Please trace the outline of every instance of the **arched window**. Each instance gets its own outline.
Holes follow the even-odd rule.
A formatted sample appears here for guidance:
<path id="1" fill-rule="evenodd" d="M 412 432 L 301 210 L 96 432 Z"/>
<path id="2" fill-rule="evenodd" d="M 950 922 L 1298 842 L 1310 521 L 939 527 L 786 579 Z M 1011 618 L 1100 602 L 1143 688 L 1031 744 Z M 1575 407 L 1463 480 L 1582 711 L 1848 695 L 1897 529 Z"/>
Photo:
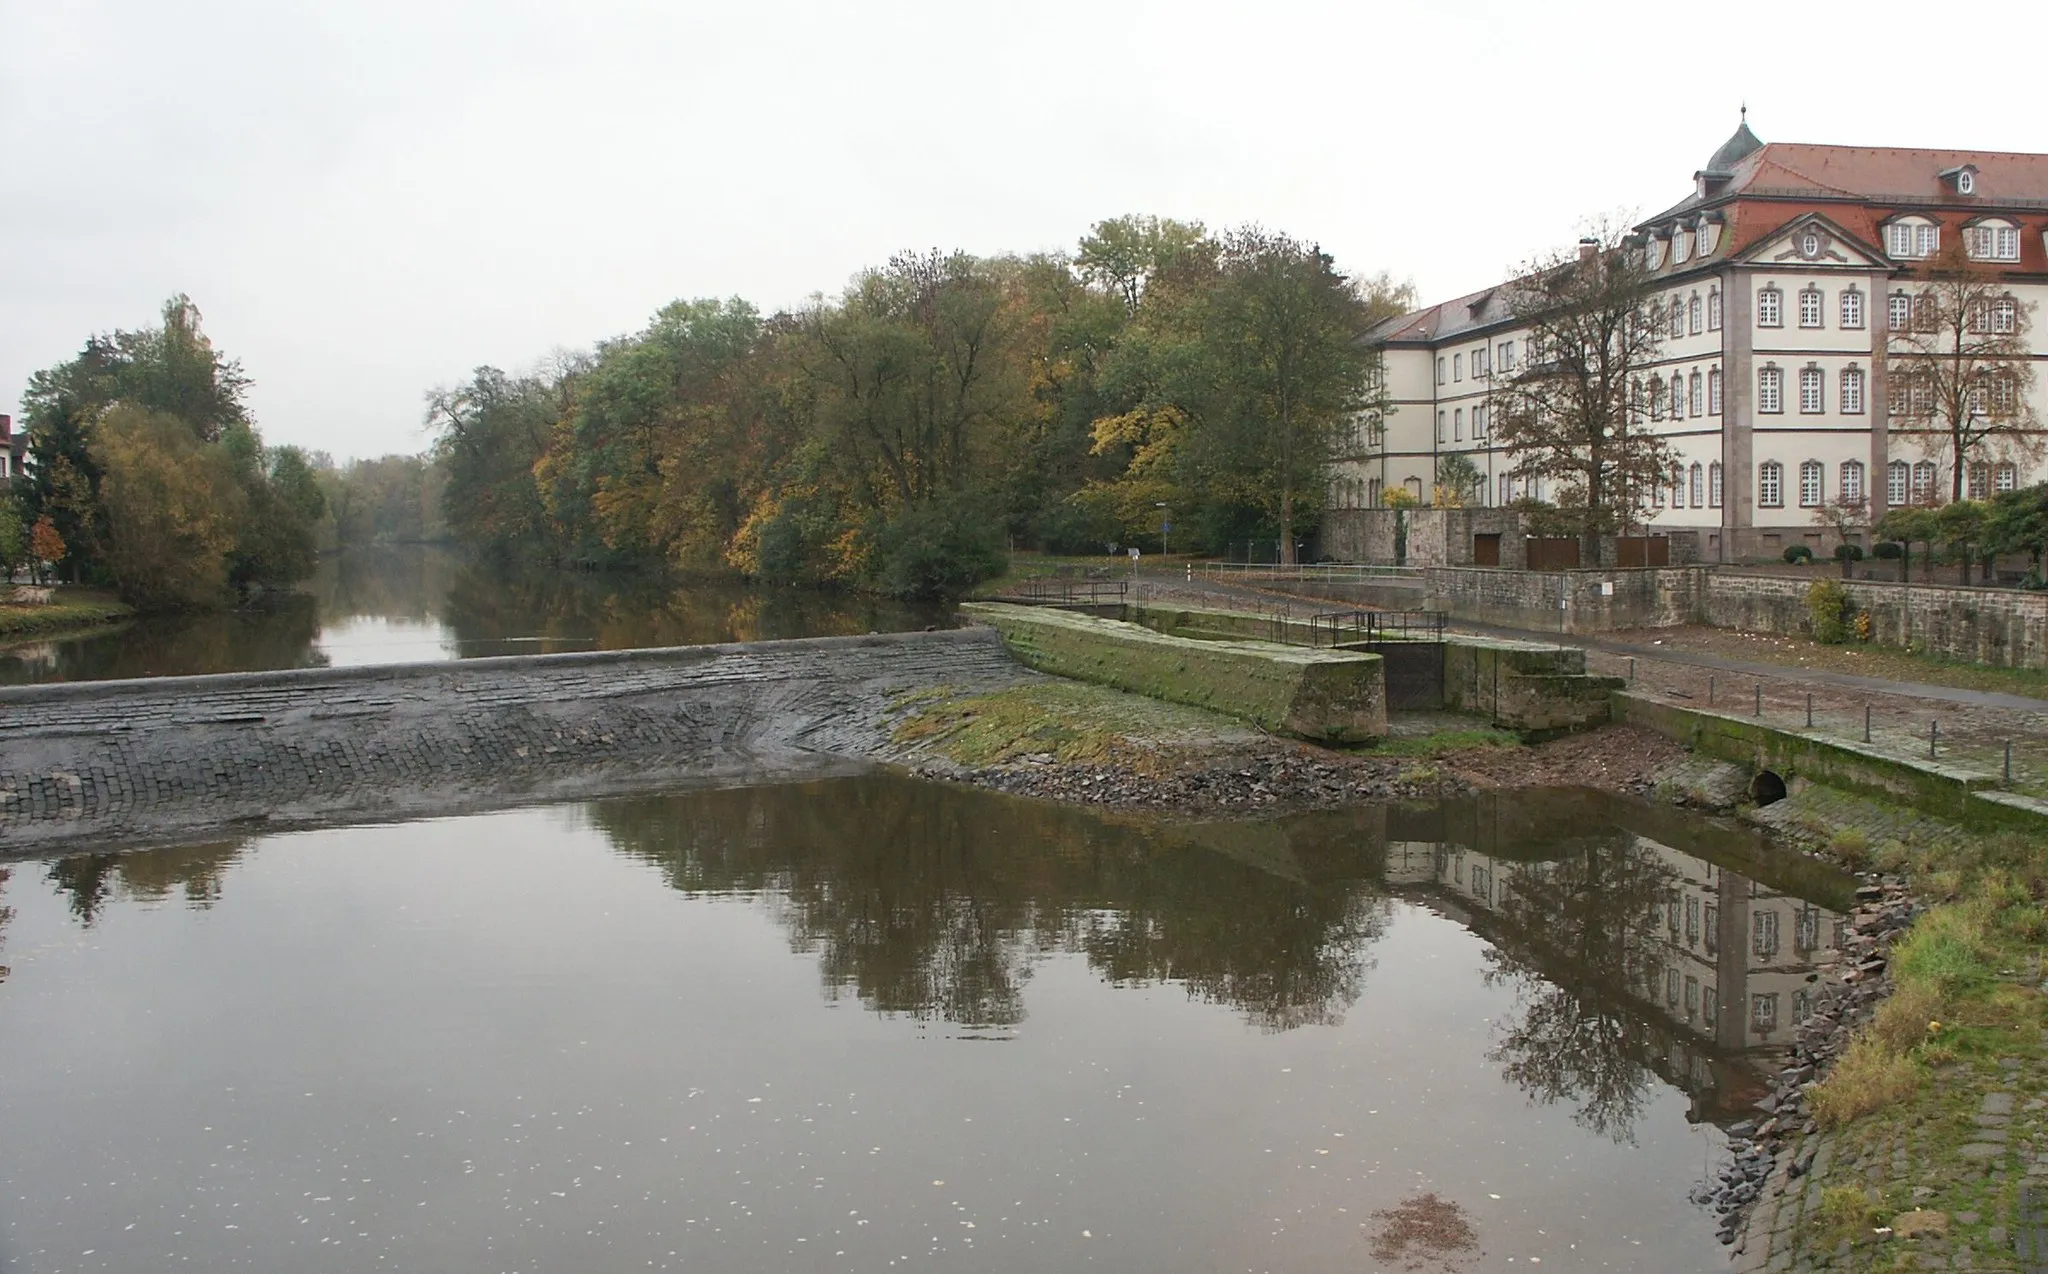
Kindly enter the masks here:
<path id="1" fill-rule="evenodd" d="M 1704 376 L 1696 369 L 1690 373 L 1688 385 L 1689 414 L 1695 417 L 1703 415 L 1705 406 L 1704 395 Z"/>
<path id="2" fill-rule="evenodd" d="M 1995 492 L 2010 492 L 2018 489 L 2018 469 L 2015 463 L 2008 461 L 1999 463 L 1994 467 L 1993 484 Z"/>
<path id="3" fill-rule="evenodd" d="M 1908 217 L 1886 225 L 1886 251 L 1890 256 L 1900 259 L 1924 259 L 1936 255 L 1940 248 L 1940 226 L 1924 218 Z"/>
<path id="4" fill-rule="evenodd" d="M 1463 441 L 1465 433 L 1465 409 L 1457 408 L 1454 412 L 1453 441 Z"/>
<path id="5" fill-rule="evenodd" d="M 1865 410 L 1865 373 L 1855 365 L 1842 370 L 1840 377 L 1840 412 L 1845 415 L 1861 415 Z"/>
<path id="6" fill-rule="evenodd" d="M 1823 294 L 1817 286 L 1808 286 L 1799 292 L 1799 327 L 1804 328 L 1819 328 L 1823 326 L 1824 300 Z"/>
<path id="7" fill-rule="evenodd" d="M 1383 487 L 1382 480 L 1378 478 L 1373 478 L 1368 481 L 1368 507 L 1380 507 L 1383 502 Z"/>
<path id="8" fill-rule="evenodd" d="M 1888 326 L 1893 331 L 1905 331 L 1910 327 L 1912 305 L 1910 296 L 1902 291 L 1894 291 L 1888 297 Z"/>
<path id="9" fill-rule="evenodd" d="M 1990 466 L 1983 462 L 1975 462 L 1968 466 L 1966 493 L 1970 500 L 1983 500 L 1990 496 Z"/>
<path id="10" fill-rule="evenodd" d="M 1719 460 L 1709 463 L 1709 506 L 1713 508 L 1723 508 L 1724 498 L 1723 465 Z"/>
<path id="11" fill-rule="evenodd" d="M 1682 376 L 1674 371 L 1670 384 L 1670 413 L 1673 420 L 1682 419 L 1686 411 L 1686 390 Z"/>
<path id="12" fill-rule="evenodd" d="M 1707 414 L 1718 418 L 1723 412 L 1723 390 L 1721 369 L 1717 365 L 1708 371 L 1708 401 Z"/>
<path id="13" fill-rule="evenodd" d="M 1845 503 L 1860 504 L 1865 499 L 1864 480 L 1865 468 L 1862 462 L 1854 459 L 1842 462 L 1839 471 L 1839 484 L 1840 500 Z"/>
<path id="14" fill-rule="evenodd" d="M 1709 288 L 1707 304 L 1707 326 L 1709 331 L 1719 331 L 1722 326 L 1722 303 L 1721 292 L 1717 285 Z"/>
<path id="15" fill-rule="evenodd" d="M 1824 497 L 1824 466 L 1819 460 L 1808 460 L 1801 463 L 1799 474 L 1799 502 L 1801 508 L 1816 508 L 1822 504 Z"/>
<path id="16" fill-rule="evenodd" d="M 1900 507 L 1906 505 L 1909 499 L 1909 466 L 1904 460 L 1894 460 L 1887 465 L 1887 504 L 1893 507 Z"/>
<path id="17" fill-rule="evenodd" d="M 1688 321 L 1689 334 L 1700 334 L 1703 329 L 1703 315 L 1704 307 L 1700 295 L 1695 291 L 1689 299 L 1687 307 Z"/>
<path id="18" fill-rule="evenodd" d="M 1972 260 L 2014 262 L 2020 259 L 2020 232 L 2017 225 L 2004 221 L 1985 221 L 1964 229 L 1964 240 L 1968 255 Z"/>
<path id="19" fill-rule="evenodd" d="M 1757 323 L 1759 327 L 1776 328 L 1783 326 L 1783 292 L 1775 285 L 1768 285 L 1757 293 Z"/>
<path id="20" fill-rule="evenodd" d="M 1758 502 L 1760 506 L 1776 508 L 1783 506 L 1784 492 L 1784 473 L 1782 464 L 1774 460 L 1763 462 L 1758 468 Z"/>
<path id="21" fill-rule="evenodd" d="M 1420 478 L 1416 476 L 1410 476 L 1404 481 L 1404 486 L 1410 497 L 1419 504 L 1421 500 L 1422 490 L 1422 483 Z"/>
<path id="22" fill-rule="evenodd" d="M 1695 508 L 1705 507 L 1705 468 L 1700 462 L 1692 462 L 1689 471 L 1689 482 L 1690 504 Z"/>
<path id="23" fill-rule="evenodd" d="M 1501 506 L 1506 506 L 1512 504 L 1514 500 L 1514 481 L 1511 475 L 1503 473 L 1498 477 L 1498 501 Z"/>
<path id="24" fill-rule="evenodd" d="M 1799 386 L 1800 390 L 1800 411 L 1805 414 L 1816 414 L 1824 411 L 1824 374 L 1820 368 L 1811 366 L 1801 370 Z"/>
<path id="25" fill-rule="evenodd" d="M 1863 328 L 1865 324 L 1864 295 L 1859 288 L 1851 287 L 1844 290 L 1840 296 L 1840 326 L 1844 329 L 1854 330 Z"/>
<path id="26" fill-rule="evenodd" d="M 1917 503 L 1926 503 L 1932 500 L 1937 478 L 1937 466 L 1931 461 L 1922 460 L 1913 466 L 1912 498 Z"/>
<path id="27" fill-rule="evenodd" d="M 1667 311 L 1668 325 L 1668 335 L 1670 339 L 1681 339 L 1685 334 L 1685 310 L 1682 301 L 1674 295 Z"/>
<path id="28" fill-rule="evenodd" d="M 1649 416 L 1654 421 L 1664 420 L 1666 387 L 1661 377 L 1652 376 L 1649 388 Z"/>

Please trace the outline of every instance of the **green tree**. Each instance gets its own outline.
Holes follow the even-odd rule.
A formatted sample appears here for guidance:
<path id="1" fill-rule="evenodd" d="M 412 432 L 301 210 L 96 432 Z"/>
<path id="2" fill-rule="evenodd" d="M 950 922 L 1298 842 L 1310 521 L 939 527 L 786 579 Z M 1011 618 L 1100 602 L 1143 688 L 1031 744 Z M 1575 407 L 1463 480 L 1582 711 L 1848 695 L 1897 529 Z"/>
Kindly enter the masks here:
<path id="1" fill-rule="evenodd" d="M 181 419 L 126 404 L 112 408 L 96 423 L 92 454 L 103 475 L 102 491 L 107 527 L 105 561 L 122 595 L 145 609 L 191 609 L 217 605 L 224 599 L 229 578 L 228 561 L 245 501 L 225 450 L 204 445 Z"/>
<path id="2" fill-rule="evenodd" d="M 1983 533 L 1983 549 L 1990 554 L 2026 554 L 2031 562 L 2030 583 L 2037 588 L 2043 583 L 2043 556 L 2048 553 L 2048 484 L 2038 484 L 2024 489 L 1999 493 L 1991 503 Z"/>
<path id="3" fill-rule="evenodd" d="M 1932 546 L 1942 538 L 1936 516 L 1937 510 L 1928 506 L 1902 506 L 1888 510 L 1877 524 L 1876 533 L 1886 540 L 1900 543 L 1904 548 L 1901 573 L 1901 581 L 1910 579 L 1911 545 L 1917 542 L 1926 545 L 1929 551 L 1923 559 L 1923 579 L 1931 564 Z"/>
<path id="4" fill-rule="evenodd" d="M 478 367 L 468 383 L 430 393 L 426 425 L 436 434 L 435 455 L 448 473 L 443 505 L 448 525 L 458 537 L 497 557 L 524 555 L 557 562 L 565 555 L 563 539 L 542 501 L 534 471 L 548 451 L 552 431 L 573 389 L 582 363 L 577 359 L 555 369 L 553 373 L 516 378 L 492 366 Z"/>
<path id="5" fill-rule="evenodd" d="M 0 489 L 0 573 L 0 582 L 11 582 L 17 568 L 28 559 L 28 535 L 20 503 L 8 492 Z"/>

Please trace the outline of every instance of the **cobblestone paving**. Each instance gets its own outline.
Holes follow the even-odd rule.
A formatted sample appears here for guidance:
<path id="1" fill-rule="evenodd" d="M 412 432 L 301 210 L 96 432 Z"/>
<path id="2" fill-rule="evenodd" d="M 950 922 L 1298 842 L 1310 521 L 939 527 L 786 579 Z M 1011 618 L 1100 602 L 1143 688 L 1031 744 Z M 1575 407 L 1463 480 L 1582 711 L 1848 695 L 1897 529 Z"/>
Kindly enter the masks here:
<path id="1" fill-rule="evenodd" d="M 616 791 L 644 785 L 824 767 L 873 754 L 882 740 L 877 725 L 898 693 L 932 686 L 995 687 L 1030 676 L 1011 660 L 991 629 L 485 660 L 377 669 L 317 670 L 0 689 L 0 853 L 33 852 L 84 839 L 173 839 L 233 825 L 285 826 L 351 818 L 394 817 Z"/>

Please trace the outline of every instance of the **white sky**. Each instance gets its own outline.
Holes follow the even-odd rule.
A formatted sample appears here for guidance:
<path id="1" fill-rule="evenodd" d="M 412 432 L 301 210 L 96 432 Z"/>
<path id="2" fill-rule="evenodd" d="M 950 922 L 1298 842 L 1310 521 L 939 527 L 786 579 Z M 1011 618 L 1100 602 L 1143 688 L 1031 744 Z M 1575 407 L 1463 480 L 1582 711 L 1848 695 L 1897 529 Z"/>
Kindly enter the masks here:
<path id="1" fill-rule="evenodd" d="M 737 3 L 505 0 L 0 0 L 0 411 L 11 411 L 31 371 L 69 358 L 90 332 L 151 324 L 164 297 L 190 292 L 216 342 L 253 376 L 252 406 L 266 437 L 353 457 L 420 449 L 423 392 L 485 362 L 522 370 L 550 351 L 630 331 L 674 297 L 740 294 L 772 312 L 907 247 L 989 252 L 1068 248 L 1094 220 L 1135 211 L 1227 225 L 1251 219 L 1323 243 L 1345 268 L 1413 278 L 1428 301 L 1486 285 L 1604 211 L 1651 212 L 1679 199 L 1746 102 L 1762 139 L 2048 151 L 2037 76 L 2008 52 L 2041 48 L 2048 18 L 2036 5 L 2001 7 L 1996 41 L 1917 2 L 1814 11 L 1774 5 L 1571 4 L 1165 3 Z"/>

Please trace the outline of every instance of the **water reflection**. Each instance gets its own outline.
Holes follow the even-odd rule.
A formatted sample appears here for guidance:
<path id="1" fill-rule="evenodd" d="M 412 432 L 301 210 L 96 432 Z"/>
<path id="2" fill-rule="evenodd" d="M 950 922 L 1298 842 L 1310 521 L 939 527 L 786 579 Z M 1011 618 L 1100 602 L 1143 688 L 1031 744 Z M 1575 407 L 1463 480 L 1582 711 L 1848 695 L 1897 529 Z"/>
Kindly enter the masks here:
<path id="1" fill-rule="evenodd" d="M 913 1252 L 990 1272 L 1105 1265 L 1198 1270 L 1368 1268 L 1360 1222 L 1423 1185 L 1469 1209 L 1489 1256 L 1581 1268 L 1703 1268 L 1717 1258 L 1710 1219 L 1684 1202 L 1721 1144 L 1713 1128 L 1800 1008 L 1792 998 L 1827 951 L 1847 882 L 1765 857 L 1748 835 L 1577 792 L 1173 827 L 881 775 L 800 785 L 625 800 L 46 862 L 11 881 L 13 975 L 0 991 L 0 1118 L 16 1151 L 0 1172 L 20 1217 L 0 1239 L 0 1263 L 65 1269 L 87 1248 L 111 1269 L 300 1268 L 317 1244 L 362 1248 L 336 1261 L 429 1268 L 881 1269 Z"/>
<path id="2" fill-rule="evenodd" d="M 154 617 L 77 637 L 0 646 L 0 684 L 388 663 L 903 630 L 952 623 L 945 608 L 907 606 L 873 599 L 805 590 L 753 588 L 725 579 L 659 581 L 630 576 L 519 569 L 481 563 L 440 547 L 359 549 L 328 556 L 302 592 L 269 598 L 247 609 L 212 614 Z"/>

